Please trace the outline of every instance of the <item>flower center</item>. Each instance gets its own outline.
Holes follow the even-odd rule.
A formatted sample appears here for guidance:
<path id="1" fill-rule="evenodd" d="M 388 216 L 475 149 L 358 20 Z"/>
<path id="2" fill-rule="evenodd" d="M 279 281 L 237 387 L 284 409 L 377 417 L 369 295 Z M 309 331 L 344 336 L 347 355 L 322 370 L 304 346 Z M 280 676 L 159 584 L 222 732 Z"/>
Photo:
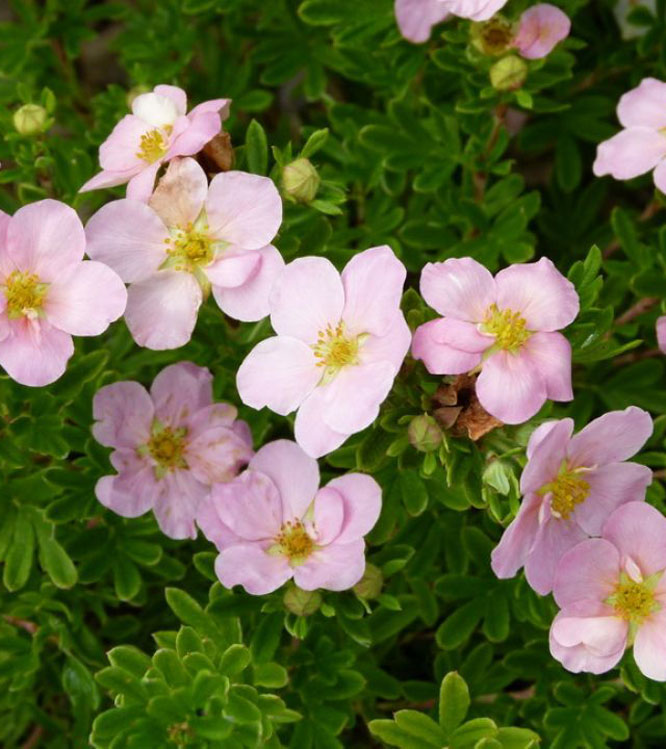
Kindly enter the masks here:
<path id="1" fill-rule="evenodd" d="M 526 328 L 526 320 L 517 312 L 507 309 L 500 310 L 494 303 L 488 309 L 481 327 L 483 331 L 494 336 L 498 347 L 511 352 L 515 352 L 522 347 L 532 334 Z"/>
<path id="2" fill-rule="evenodd" d="M 195 228 L 192 223 L 188 223 L 183 229 L 179 227 L 173 231 L 171 238 L 164 240 L 170 245 L 166 253 L 178 263 L 172 267 L 193 272 L 197 266 L 208 265 L 214 257 L 213 244 L 207 232 L 208 226 L 204 224 L 200 227 Z"/>
<path id="3" fill-rule="evenodd" d="M 139 149 L 136 154 L 138 158 L 150 164 L 154 163 L 164 156 L 168 152 L 169 143 L 168 138 L 172 129 L 172 125 L 167 125 L 162 128 L 156 128 L 145 133 L 141 136 Z"/>
<path id="4" fill-rule="evenodd" d="M 155 462 L 154 471 L 157 479 L 163 478 L 167 473 L 176 469 L 187 469 L 188 466 L 183 456 L 186 446 L 186 438 L 187 432 L 186 428 L 173 429 L 164 426 L 157 420 L 154 424 L 149 442 L 137 451 L 142 455 L 150 455 Z"/>
<path id="5" fill-rule="evenodd" d="M 554 517 L 568 519 L 576 506 L 583 503 L 590 494 L 590 486 L 577 472 L 563 467 L 556 479 L 552 482 L 545 485 L 539 490 L 539 494 L 546 494 L 550 492 L 552 495 L 550 507 L 551 513 Z"/>
<path id="6" fill-rule="evenodd" d="M 632 580 L 623 574 L 613 596 L 607 600 L 612 605 L 620 617 L 631 622 L 639 623 L 649 615 L 661 607 L 655 600 L 654 592 L 646 581 L 638 582 Z"/>
<path id="7" fill-rule="evenodd" d="M 7 304 L 7 314 L 10 319 L 16 319 L 22 317 L 33 319 L 42 314 L 42 307 L 48 284 L 40 282 L 36 275 L 14 270 L 7 278 L 4 287 L 4 292 Z"/>
<path id="8" fill-rule="evenodd" d="M 317 343 L 312 346 L 318 361 L 316 366 L 330 368 L 336 370 L 349 365 L 358 364 L 359 336 L 347 336 L 344 322 L 339 322 L 334 329 L 330 324 L 325 329 L 319 332 Z"/>
<path id="9" fill-rule="evenodd" d="M 315 547 L 313 540 L 308 534 L 303 524 L 299 519 L 294 521 L 290 521 L 283 525 L 279 534 L 276 538 L 277 551 L 287 557 L 292 565 L 297 565 L 302 564 L 313 551 Z"/>
<path id="10" fill-rule="evenodd" d="M 472 26 L 472 40 L 476 47 L 484 54 L 494 56 L 502 54 L 507 51 L 513 42 L 514 36 L 512 26 L 506 21 L 498 17 L 496 17 L 487 22 Z"/>

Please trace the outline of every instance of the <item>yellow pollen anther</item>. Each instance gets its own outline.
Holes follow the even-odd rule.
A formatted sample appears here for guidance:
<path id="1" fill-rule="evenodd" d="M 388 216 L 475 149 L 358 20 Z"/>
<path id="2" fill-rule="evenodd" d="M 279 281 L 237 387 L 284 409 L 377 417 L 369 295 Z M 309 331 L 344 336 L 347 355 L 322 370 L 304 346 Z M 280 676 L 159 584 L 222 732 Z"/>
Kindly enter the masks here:
<path id="1" fill-rule="evenodd" d="M 156 128 L 142 135 L 140 141 L 140 147 L 136 154 L 138 158 L 150 164 L 156 162 L 166 154 L 169 146 L 168 137 L 172 129 L 169 124 L 163 128 Z"/>
<path id="2" fill-rule="evenodd" d="M 279 553 L 287 556 L 291 564 L 302 564 L 315 548 L 314 542 L 307 532 L 303 524 L 299 519 L 294 521 L 290 521 L 283 525 L 279 534 L 275 540 Z"/>
<path id="3" fill-rule="evenodd" d="M 16 319 L 22 317 L 27 317 L 33 319 L 40 316 L 42 312 L 42 307 L 48 284 L 40 282 L 36 275 L 14 270 L 7 278 L 3 288 L 7 306 L 7 314 L 10 319 Z"/>
<path id="4" fill-rule="evenodd" d="M 557 518 L 568 519 L 576 506 L 583 503 L 589 495 L 591 486 L 574 471 L 563 467 L 556 479 L 540 489 L 539 493 L 544 495 L 550 492 L 552 496 L 550 506 L 551 514 Z"/>
<path id="5" fill-rule="evenodd" d="M 494 303 L 488 309 L 482 325 L 483 332 L 495 336 L 496 346 L 504 350 L 515 352 L 521 348 L 529 338 L 531 334 L 526 328 L 526 320 L 517 312 L 507 309 L 500 310 Z"/>
<path id="6" fill-rule="evenodd" d="M 187 430 L 183 428 L 174 430 L 168 427 L 164 427 L 157 421 L 153 428 L 150 440 L 143 448 L 139 448 L 140 454 L 148 454 L 152 457 L 156 464 L 154 468 L 155 475 L 159 479 L 163 478 L 167 473 L 176 469 L 187 469 L 188 466 L 183 456 L 186 445 L 186 438 Z"/>
<path id="7" fill-rule="evenodd" d="M 347 337 L 344 322 L 339 322 L 334 329 L 330 324 L 324 330 L 319 332 L 317 343 L 312 346 L 317 360 L 317 366 L 330 368 L 336 370 L 349 365 L 358 364 L 359 336 Z"/>
<path id="8" fill-rule="evenodd" d="M 208 227 L 194 228 L 191 222 L 183 228 L 179 228 L 175 231 L 170 239 L 165 240 L 170 246 L 166 253 L 174 259 L 182 263 L 183 269 L 193 271 L 196 266 L 207 265 L 213 260 L 213 254 L 212 241 L 207 233 Z"/>
<path id="9" fill-rule="evenodd" d="M 618 585 L 614 594 L 607 602 L 613 605 L 618 615 L 627 621 L 639 623 L 650 614 L 659 608 L 655 600 L 654 593 L 646 582 L 636 582 L 623 575 L 621 581 Z"/>

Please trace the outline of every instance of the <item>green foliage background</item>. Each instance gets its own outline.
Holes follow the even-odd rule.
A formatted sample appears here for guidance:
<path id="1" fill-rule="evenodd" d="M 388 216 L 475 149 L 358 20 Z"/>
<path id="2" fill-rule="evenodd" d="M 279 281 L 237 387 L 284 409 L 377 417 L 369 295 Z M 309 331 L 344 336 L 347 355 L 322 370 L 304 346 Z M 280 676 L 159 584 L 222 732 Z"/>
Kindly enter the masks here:
<path id="1" fill-rule="evenodd" d="M 595 144 L 617 131 L 614 104 L 646 75 L 666 79 L 664 0 L 658 0 L 656 17 L 642 9 L 633 12 L 646 31 L 638 40 L 622 41 L 610 2 L 560 1 L 574 21 L 572 36 L 545 60 L 531 62 L 524 87 L 500 94 L 489 85 L 490 60 L 469 48 L 469 22 L 449 22 L 426 45 L 412 46 L 399 38 L 390 0 L 16 0 L 1 8 L 0 41 L 0 207 L 10 213 L 24 203 L 51 196 L 72 204 L 84 219 L 122 188 L 78 196 L 78 187 L 97 170 L 96 149 L 125 111 L 131 88 L 172 82 L 186 89 L 192 103 L 221 96 L 233 98 L 230 131 L 238 168 L 273 176 L 280 184 L 280 167 L 305 146 L 324 181 L 313 205 L 285 204 L 285 220 L 276 243 L 285 258 L 324 253 L 340 268 L 358 250 L 388 242 L 407 266 L 413 290 L 424 262 L 469 254 L 492 269 L 546 255 L 576 283 L 583 312 L 567 333 L 574 346 L 574 403 L 547 407 L 528 425 L 497 430 L 476 443 L 446 434 L 440 450 L 422 454 L 409 445 L 405 431 L 412 417 L 429 411 L 438 381 L 408 359 L 377 425 L 320 462 L 325 480 L 349 468 L 371 472 L 384 487 L 383 515 L 369 538 L 368 560 L 381 569 L 386 582 L 379 598 L 325 593 L 317 613 L 302 617 L 285 610 L 282 591 L 262 599 L 222 589 L 212 574 L 213 551 L 206 541 L 174 542 L 159 534 L 152 516 L 125 521 L 98 505 L 92 488 L 110 469 L 107 451 L 91 439 L 91 399 L 100 385 L 127 378 L 147 383 L 167 364 L 187 358 L 214 371 L 217 397 L 238 405 L 233 375 L 244 356 L 270 330 L 268 322 L 243 326 L 225 319 L 211 300 L 203 309 L 191 344 L 175 352 L 153 352 L 136 347 L 121 322 L 100 339 L 80 340 L 66 375 L 52 387 L 30 390 L 0 376 L 0 745 L 7 747 L 178 747 L 381 747 L 527 748 L 539 740 L 552 749 L 666 746 L 666 687 L 644 680 L 628 655 L 621 668 L 601 677 L 568 674 L 548 654 L 547 631 L 556 606 L 532 593 L 522 578 L 498 582 L 489 569 L 489 553 L 519 505 L 518 479 L 531 429 L 545 417 L 571 415 L 579 427 L 603 411 L 637 404 L 653 413 L 656 431 L 640 459 L 658 472 L 647 499 L 664 511 L 666 400 L 663 359 L 655 350 L 654 323 L 666 296 L 664 203 L 648 176 L 624 184 L 592 177 Z M 22 103 L 44 104 L 53 120 L 46 133 L 28 137 L 16 133 L 11 116 Z M 241 408 L 258 445 L 293 433 L 287 418 Z M 431 315 L 412 289 L 403 302 L 412 327 Z M 528 117 L 517 135 L 507 134 L 516 109 Z M 505 12 L 515 17 L 528 3 L 510 0 Z"/>

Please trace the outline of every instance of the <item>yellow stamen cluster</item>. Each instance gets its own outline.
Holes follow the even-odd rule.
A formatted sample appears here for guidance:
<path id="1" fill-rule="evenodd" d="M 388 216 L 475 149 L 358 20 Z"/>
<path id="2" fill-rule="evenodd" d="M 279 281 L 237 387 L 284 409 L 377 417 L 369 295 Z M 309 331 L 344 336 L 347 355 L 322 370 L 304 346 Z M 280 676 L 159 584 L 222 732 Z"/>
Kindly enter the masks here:
<path id="1" fill-rule="evenodd" d="M 136 154 L 137 157 L 149 164 L 156 162 L 167 153 L 169 146 L 168 137 L 171 131 L 171 126 L 165 126 L 163 129 L 156 128 L 145 133 L 141 136 L 139 149 Z"/>
<path id="2" fill-rule="evenodd" d="M 10 319 L 16 319 L 21 317 L 36 318 L 42 314 L 42 308 L 48 284 L 42 283 L 36 275 L 14 270 L 7 278 L 3 288 L 7 306 L 7 314 Z"/>
<path id="3" fill-rule="evenodd" d="M 294 521 L 290 521 L 283 525 L 279 534 L 276 538 L 276 543 L 279 553 L 287 556 L 291 564 L 302 564 L 313 551 L 316 545 L 308 534 L 303 524 L 299 519 Z"/>
<path id="4" fill-rule="evenodd" d="M 187 469 L 187 464 L 183 455 L 186 445 L 187 429 L 172 429 L 155 422 L 151 437 L 145 448 L 140 449 L 140 452 L 149 454 L 156 463 L 154 470 L 157 478 L 161 480 L 168 472 L 178 469 Z"/>
<path id="5" fill-rule="evenodd" d="M 526 320 L 517 312 L 507 309 L 500 310 L 495 303 L 488 308 L 481 330 L 495 337 L 496 346 L 504 350 L 515 352 L 521 348 L 529 338 L 531 334 L 526 328 Z"/>
<path id="6" fill-rule="evenodd" d="M 349 365 L 358 364 L 359 336 L 347 336 L 344 322 L 339 322 L 334 328 L 329 324 L 324 330 L 319 332 L 317 343 L 313 345 L 314 352 L 317 359 L 317 366 L 329 368 L 336 370 Z"/>
<path id="7" fill-rule="evenodd" d="M 514 39 L 514 34 L 512 25 L 500 17 L 497 16 L 487 22 L 473 25 L 472 30 L 472 40 L 475 46 L 484 54 L 494 56 L 502 54 L 508 50 Z"/>
<path id="8" fill-rule="evenodd" d="M 164 240 L 169 246 L 167 250 L 170 260 L 169 265 L 179 270 L 187 270 L 193 273 L 196 267 L 208 265 L 212 260 L 214 256 L 212 241 L 208 234 L 208 226 L 204 224 L 196 227 L 190 222 L 184 228 L 178 227 L 172 234 L 171 238 Z"/>
<path id="9" fill-rule="evenodd" d="M 655 600 L 654 593 L 646 582 L 636 582 L 623 575 L 621 581 L 618 585 L 614 594 L 608 601 L 613 606 L 620 617 L 628 621 L 638 624 L 650 614 L 660 607 Z"/>
<path id="10" fill-rule="evenodd" d="M 567 519 L 578 505 L 583 503 L 590 494 L 590 485 L 575 471 L 564 468 L 553 482 L 541 488 L 540 493 L 544 494 L 551 492 L 552 496 L 550 508 L 552 513 L 555 517 Z"/>

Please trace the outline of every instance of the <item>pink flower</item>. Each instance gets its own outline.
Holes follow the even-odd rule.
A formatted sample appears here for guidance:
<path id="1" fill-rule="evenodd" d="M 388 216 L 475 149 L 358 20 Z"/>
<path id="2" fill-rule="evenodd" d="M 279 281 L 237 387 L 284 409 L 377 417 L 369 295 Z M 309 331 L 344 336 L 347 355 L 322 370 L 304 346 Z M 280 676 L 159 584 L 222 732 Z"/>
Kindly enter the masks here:
<path id="1" fill-rule="evenodd" d="M 319 257 L 300 258 L 287 265 L 275 282 L 270 301 L 272 326 L 278 335 L 260 342 L 245 359 L 237 373 L 237 385 L 242 401 L 257 410 L 265 406 L 284 416 L 298 408 L 295 424 L 296 441 L 310 456 L 319 457 L 337 448 L 351 435 L 367 427 L 376 419 L 381 404 L 387 396 L 409 346 L 410 333 L 399 307 L 406 270 L 387 245 L 363 251 L 352 258 L 340 276 L 329 260 Z"/>
<path id="2" fill-rule="evenodd" d="M 101 477 L 96 486 L 97 499 L 105 506 L 124 517 L 136 517 L 152 509 L 161 529 L 168 537 L 179 539 L 196 537 L 195 517 L 201 502 L 209 496 L 211 484 L 231 481 L 252 456 L 251 435 L 245 422 L 236 420 L 236 409 L 225 403 L 212 403 L 212 376 L 208 370 L 187 361 L 165 367 L 155 378 L 149 393 L 139 383 L 131 381 L 118 382 L 101 388 L 93 399 L 93 433 L 98 442 L 114 449 L 110 460 L 119 474 Z"/>
<path id="3" fill-rule="evenodd" d="M 268 315 L 268 295 L 274 279 L 284 266 L 280 253 L 270 244 L 282 221 L 282 202 L 275 184 L 268 178 L 236 171 L 217 174 L 209 186 L 204 172 L 193 158 L 173 160 L 148 203 L 127 199 L 114 201 L 104 206 L 91 218 L 86 227 L 89 254 L 113 267 L 130 286 L 125 319 L 134 339 L 139 345 L 158 350 L 176 348 L 190 341 L 201 303 L 211 290 L 220 308 L 232 317 L 245 321 L 254 321 Z"/>
<path id="4" fill-rule="evenodd" d="M 322 588 L 338 591 L 350 588 L 361 579 L 365 568 L 364 537 L 374 526 L 381 510 L 381 489 L 375 480 L 367 475 L 352 473 L 333 480 L 320 490 L 318 463 L 292 441 L 280 440 L 263 446 L 251 460 L 247 470 L 230 484 L 214 486 L 210 499 L 201 506 L 197 521 L 207 538 L 214 543 L 220 552 L 215 565 L 217 576 L 226 588 L 241 585 L 250 594 L 259 595 L 271 593 L 293 577 L 297 586 L 308 591 Z"/>
<path id="5" fill-rule="evenodd" d="M 103 333 L 110 323 L 123 315 L 128 295 L 121 280 L 111 269 L 100 263 L 83 260 L 86 245 L 83 227 L 76 213 L 65 204 L 52 200 L 42 200 L 19 209 L 12 218 L 0 211 L 0 364 L 14 380 L 24 385 L 41 386 L 54 382 L 64 373 L 68 360 L 74 352 L 72 336 L 94 336 Z"/>
<path id="6" fill-rule="evenodd" d="M 660 349 L 663 353 L 666 353 L 666 316 L 661 316 L 657 319 L 656 326 L 656 332 L 658 345 Z"/>
<path id="7" fill-rule="evenodd" d="M 559 42 L 563 40 L 570 34 L 571 22 L 568 16 L 557 7 L 547 3 L 540 3 L 529 8 L 521 15 L 518 33 L 515 38 L 514 43 L 522 57 L 529 59 L 536 59 L 546 57 Z"/>
<path id="8" fill-rule="evenodd" d="M 508 0 L 396 0 L 394 5 L 396 18 L 401 34 L 407 39 L 415 43 L 425 42 L 429 37 L 433 26 L 451 15 L 476 21 L 484 21 L 489 19 L 505 5 Z"/>
<path id="9" fill-rule="evenodd" d="M 645 466 L 625 461 L 639 451 L 652 432 L 652 420 L 648 413 L 636 407 L 630 407 L 622 411 L 614 411 L 594 420 L 572 438 L 573 420 L 566 419 L 544 423 L 533 432 L 527 447 L 528 462 L 521 477 L 521 489 L 524 499 L 517 516 L 506 530 L 499 544 L 492 553 L 492 567 L 498 578 L 512 578 L 523 565 L 527 579 L 533 589 L 543 595 L 549 593 L 562 555 L 586 537 L 600 535 L 604 523 L 615 509 L 625 503 L 644 499 L 646 489 L 652 478 L 652 471 Z"/>
<path id="10" fill-rule="evenodd" d="M 137 96 L 132 103 L 132 114 L 121 118 L 99 150 L 99 155 L 102 171 L 83 185 L 81 192 L 128 183 L 127 197 L 145 202 L 151 194 L 156 176 L 161 165 L 168 162 L 175 157 L 196 154 L 222 129 L 222 120 L 227 119 L 230 99 L 218 99 L 205 102 L 197 106 L 187 114 L 187 97 L 183 90 L 174 86 L 157 85 L 152 92 Z"/>
<path id="11" fill-rule="evenodd" d="M 453 375 L 482 369 L 475 386 L 477 395 L 484 409 L 505 423 L 516 424 L 531 418 L 547 400 L 567 401 L 573 398 L 571 379 L 571 348 L 565 337 L 556 331 L 570 324 L 579 312 L 579 301 L 574 286 L 559 273 L 551 261 L 545 258 L 535 263 L 514 265 L 499 272 L 494 279 L 486 268 L 469 257 L 426 264 L 421 276 L 421 293 L 428 304 L 444 317 L 423 324 L 416 330 L 412 347 L 413 357 L 423 360 L 430 374 Z"/>
<path id="12" fill-rule="evenodd" d="M 593 168 L 595 176 L 603 176 L 609 174 L 616 179 L 624 180 L 636 177 L 654 169 L 653 178 L 655 184 L 662 192 L 666 192 L 666 94 L 666 83 L 653 78 L 645 78 L 639 86 L 621 96 L 617 109 L 618 118 L 624 129 L 609 139 L 599 144 Z"/>
<path id="13" fill-rule="evenodd" d="M 663 575 L 666 565 L 666 518 L 652 506 L 641 502 L 631 502 L 617 509 L 604 525 L 602 537 L 583 541 L 565 554 L 558 565 L 553 590 L 555 600 L 561 609 L 552 624 L 550 634 L 550 652 L 567 669 L 575 673 L 583 671 L 598 674 L 612 669 L 621 659 L 627 646 L 633 645 L 635 663 L 647 678 L 666 682 L 666 579 Z"/>

